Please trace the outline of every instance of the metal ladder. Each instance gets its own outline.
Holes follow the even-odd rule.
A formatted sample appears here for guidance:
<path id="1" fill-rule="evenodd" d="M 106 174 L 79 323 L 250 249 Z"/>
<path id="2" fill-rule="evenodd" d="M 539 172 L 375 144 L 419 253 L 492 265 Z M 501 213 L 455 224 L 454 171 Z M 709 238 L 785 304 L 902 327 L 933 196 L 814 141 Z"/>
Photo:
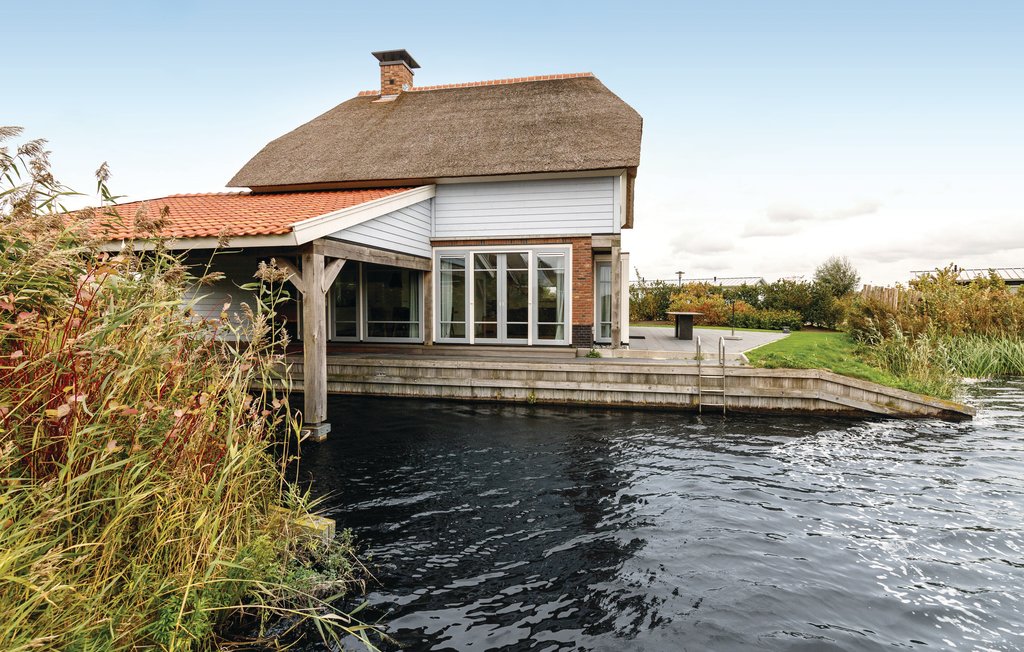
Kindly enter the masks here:
<path id="1" fill-rule="evenodd" d="M 725 395 L 725 379 L 726 375 L 725 352 L 725 338 L 720 336 L 718 345 L 719 365 L 705 365 L 703 359 L 701 339 L 698 335 L 695 339 L 696 345 L 696 354 L 698 370 L 698 412 L 702 413 L 704 407 L 715 408 L 721 408 L 723 414 L 726 414 Z"/>

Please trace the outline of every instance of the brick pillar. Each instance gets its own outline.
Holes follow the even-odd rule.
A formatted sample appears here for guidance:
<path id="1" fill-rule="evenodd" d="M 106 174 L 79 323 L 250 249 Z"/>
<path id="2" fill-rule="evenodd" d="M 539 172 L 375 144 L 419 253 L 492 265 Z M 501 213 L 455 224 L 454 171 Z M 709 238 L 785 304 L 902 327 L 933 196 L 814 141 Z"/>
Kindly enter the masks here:
<path id="1" fill-rule="evenodd" d="M 573 262 L 572 267 L 572 337 L 571 344 L 579 348 L 588 348 L 592 346 L 594 341 L 594 289 L 593 256 L 590 238 L 573 238 L 572 243 Z"/>

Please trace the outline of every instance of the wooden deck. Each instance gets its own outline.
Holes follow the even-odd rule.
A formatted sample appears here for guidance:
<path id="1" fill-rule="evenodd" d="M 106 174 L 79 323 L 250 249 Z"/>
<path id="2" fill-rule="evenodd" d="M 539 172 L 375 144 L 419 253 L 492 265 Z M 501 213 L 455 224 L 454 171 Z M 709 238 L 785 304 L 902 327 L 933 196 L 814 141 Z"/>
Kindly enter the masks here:
<path id="1" fill-rule="evenodd" d="M 700 404 L 698 361 L 666 357 L 662 359 L 577 357 L 576 349 L 556 348 L 473 347 L 401 345 L 334 347 L 328 356 L 327 393 L 556 404 L 569 404 L 697 410 Z M 819 370 L 771 369 L 750 368 L 731 359 L 721 383 L 725 411 L 818 413 L 904 417 L 971 418 L 973 408 Z M 293 390 L 302 391 L 302 356 L 289 357 Z"/>

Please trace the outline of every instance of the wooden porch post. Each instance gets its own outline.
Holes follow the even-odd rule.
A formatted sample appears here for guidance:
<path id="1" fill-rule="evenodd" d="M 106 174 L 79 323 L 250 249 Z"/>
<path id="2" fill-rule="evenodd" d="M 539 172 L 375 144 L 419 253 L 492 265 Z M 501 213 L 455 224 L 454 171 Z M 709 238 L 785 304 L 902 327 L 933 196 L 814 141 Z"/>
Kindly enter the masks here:
<path id="1" fill-rule="evenodd" d="M 617 236 L 612 242 L 611 251 L 611 348 L 616 349 L 621 347 L 622 339 L 621 316 L 622 293 L 621 241 Z"/>
<path id="2" fill-rule="evenodd" d="M 327 366 L 326 345 L 327 341 L 326 296 L 331 286 L 345 264 L 345 259 L 333 259 L 325 265 L 325 255 L 318 253 L 303 253 L 301 271 L 286 260 L 278 260 L 278 266 L 291 274 L 288 279 L 296 288 L 302 296 L 303 386 L 304 403 L 303 416 L 303 433 L 308 435 L 315 441 L 324 441 L 331 428 L 326 420 L 327 378 Z"/>
<path id="3" fill-rule="evenodd" d="M 327 378 L 326 337 L 326 298 L 324 289 L 325 263 L 323 254 L 306 253 L 302 255 L 302 267 L 303 303 L 302 307 L 303 327 L 303 393 L 304 397 L 303 430 L 308 431 L 314 439 L 325 438 L 330 429 L 330 424 L 326 422 Z"/>

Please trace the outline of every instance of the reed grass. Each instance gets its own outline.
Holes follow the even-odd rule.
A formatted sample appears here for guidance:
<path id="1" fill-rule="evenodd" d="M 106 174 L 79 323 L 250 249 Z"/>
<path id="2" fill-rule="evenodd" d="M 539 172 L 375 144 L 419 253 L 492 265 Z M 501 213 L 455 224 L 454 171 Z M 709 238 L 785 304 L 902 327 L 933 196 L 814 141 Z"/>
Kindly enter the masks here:
<path id="1" fill-rule="evenodd" d="M 282 333 L 273 316 L 281 279 L 272 267 L 261 269 L 254 286 L 260 299 L 237 324 L 227 317 L 199 322 L 189 311 L 184 288 L 205 279 L 193 278 L 178 258 L 166 252 L 102 254 L 89 239 L 85 224 L 68 218 L 58 207 L 64 189 L 51 180 L 39 148 L 0 151 L 0 238 L 0 650 L 200 650 L 222 645 L 229 631 L 250 631 L 264 646 L 312 635 L 337 647 L 347 635 L 369 644 L 373 629 L 333 607 L 335 599 L 361 586 L 350 538 L 324 545 L 293 525 L 311 506 L 308 497 L 293 491 L 284 474 L 291 450 L 275 457 L 272 448 L 297 428 L 284 396 L 268 390 L 270 377 L 280 373 Z"/>

